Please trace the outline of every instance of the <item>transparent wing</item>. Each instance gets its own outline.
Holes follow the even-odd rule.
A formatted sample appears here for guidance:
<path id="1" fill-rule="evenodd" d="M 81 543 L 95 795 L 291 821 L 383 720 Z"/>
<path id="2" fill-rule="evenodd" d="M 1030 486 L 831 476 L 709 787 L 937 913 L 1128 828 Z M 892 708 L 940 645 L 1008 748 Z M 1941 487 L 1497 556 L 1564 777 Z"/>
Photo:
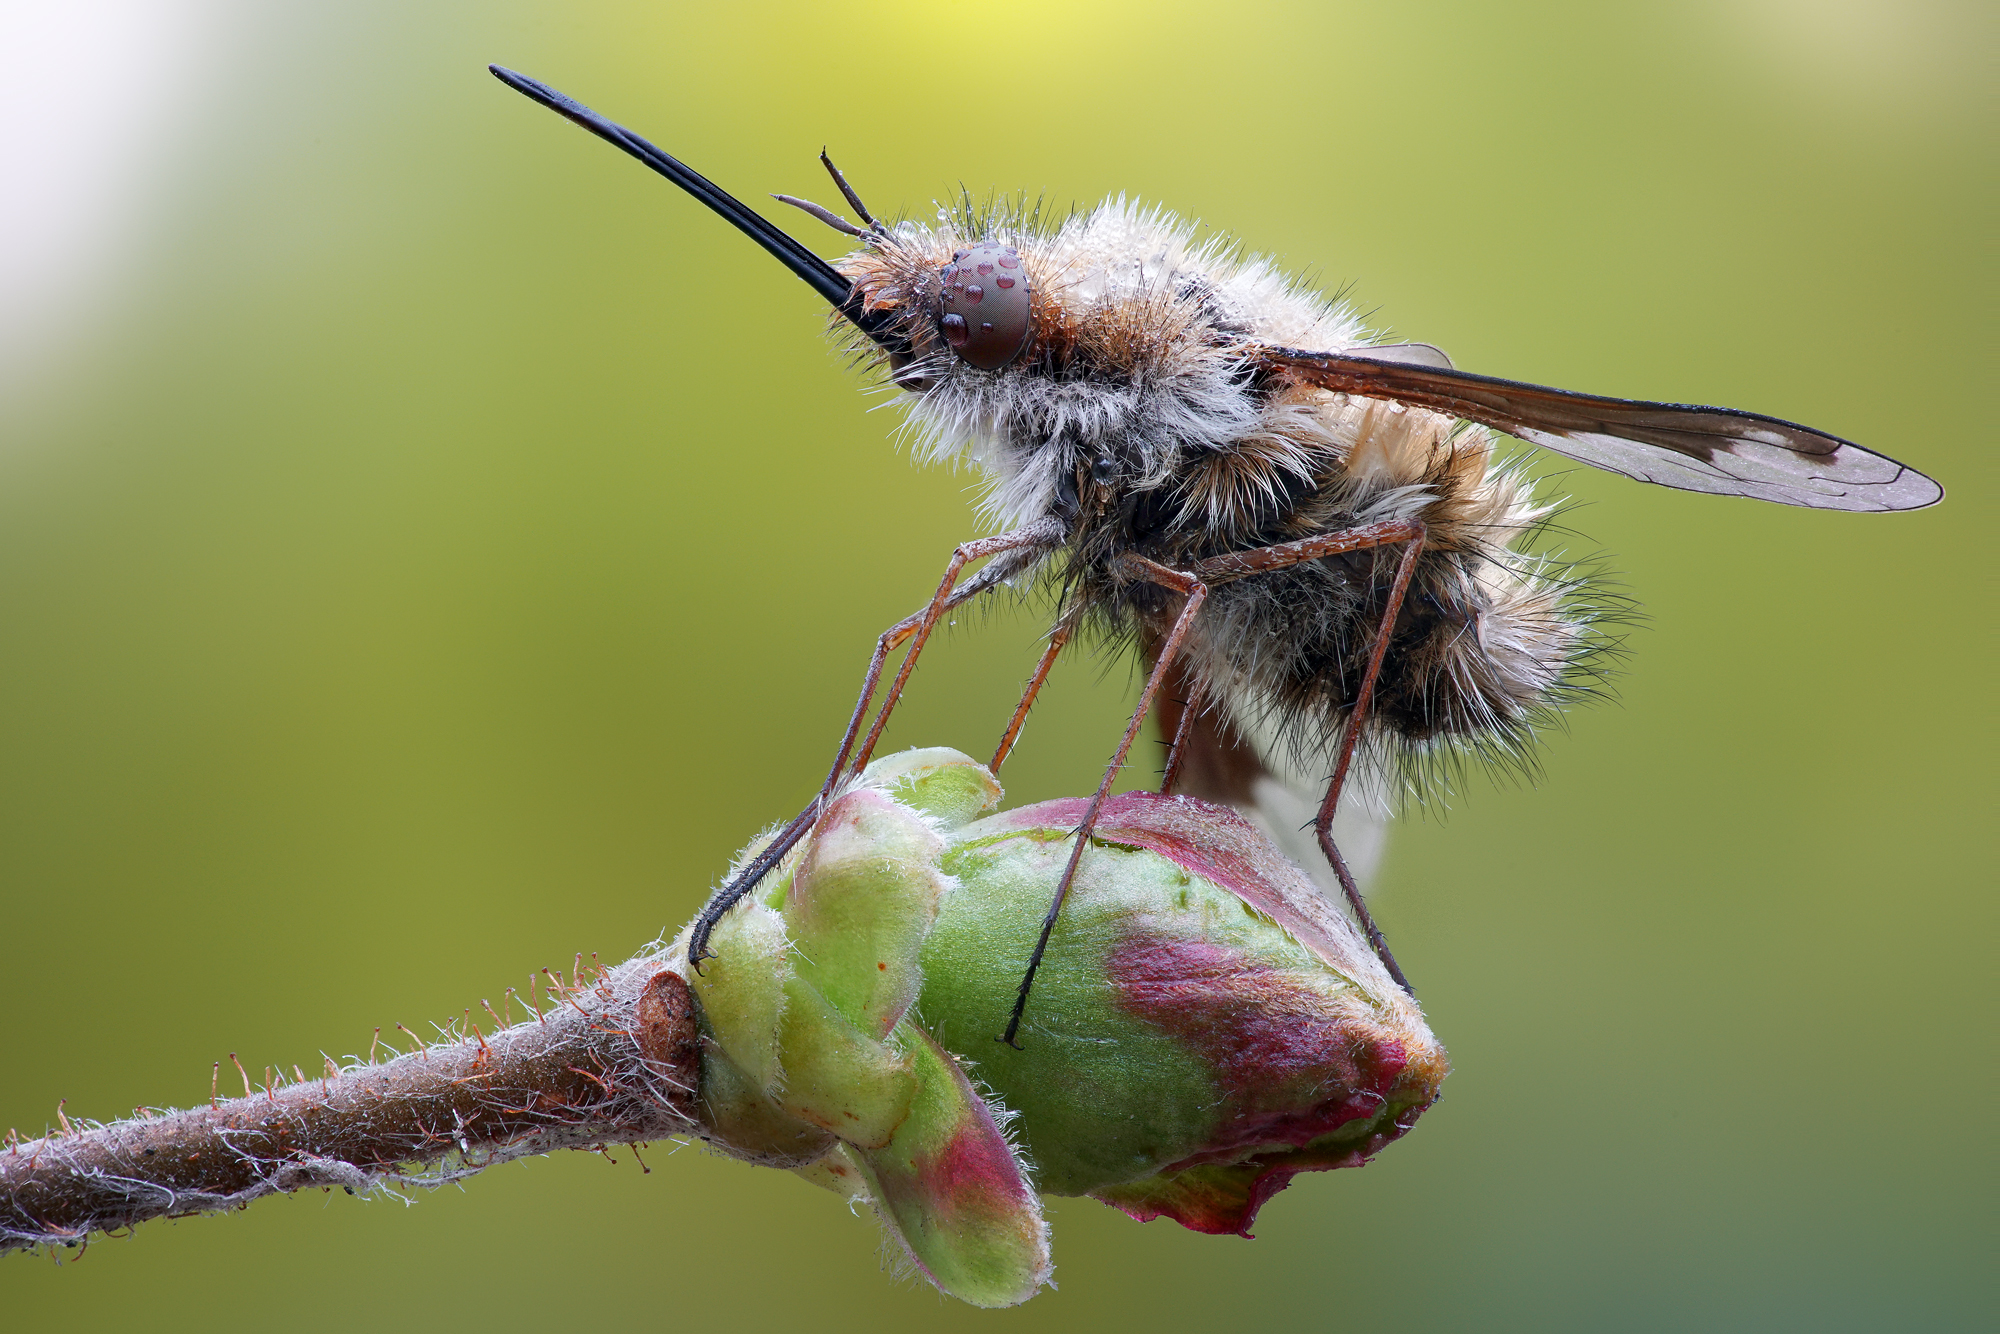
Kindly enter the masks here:
<path id="1" fill-rule="evenodd" d="M 1226 703 L 1211 696 L 1188 730 L 1176 792 L 1233 807 L 1264 832 L 1287 857 L 1304 870 L 1332 904 L 1341 904 L 1344 893 L 1311 828 L 1325 793 L 1332 761 L 1327 757 L 1300 758 L 1253 723 L 1246 725 Z M 1386 845 L 1389 804 L 1379 775 L 1362 766 L 1351 774 L 1333 825 L 1333 839 L 1365 893 Z M 1163 684 L 1158 716 L 1163 742 L 1175 733 L 1184 701 L 1194 694 L 1178 663 Z"/>
<path id="2" fill-rule="evenodd" d="M 1395 344 L 1375 344 L 1351 350 L 1347 355 L 1370 361 L 1384 361 L 1452 370 L 1454 365 L 1447 354 L 1432 344 L 1411 342 Z"/>
<path id="3" fill-rule="evenodd" d="M 1266 771 L 1252 783 L 1249 804 L 1238 809 L 1261 828 L 1290 859 L 1303 868 L 1330 903 L 1340 905 L 1345 897 L 1337 877 L 1318 844 L 1313 825 L 1328 784 L 1321 766 L 1295 766 L 1283 749 L 1261 735 L 1248 743 L 1261 749 Z M 1332 825 L 1332 836 L 1364 896 L 1369 897 L 1389 837 L 1390 803 L 1380 773 L 1363 765 L 1350 772 Z"/>
<path id="4" fill-rule="evenodd" d="M 1474 421 L 1607 471 L 1678 489 L 1749 497 L 1787 505 L 1846 511 L 1897 511 L 1924 508 L 1942 499 L 1943 487 L 1917 470 L 1845 440 L 1790 422 L 1733 409 L 1638 401 L 1588 395 L 1463 372 L 1418 360 L 1371 355 L 1368 349 L 1336 354 L 1259 344 L 1251 356 L 1254 365 L 1339 392 L 1396 401 Z"/>

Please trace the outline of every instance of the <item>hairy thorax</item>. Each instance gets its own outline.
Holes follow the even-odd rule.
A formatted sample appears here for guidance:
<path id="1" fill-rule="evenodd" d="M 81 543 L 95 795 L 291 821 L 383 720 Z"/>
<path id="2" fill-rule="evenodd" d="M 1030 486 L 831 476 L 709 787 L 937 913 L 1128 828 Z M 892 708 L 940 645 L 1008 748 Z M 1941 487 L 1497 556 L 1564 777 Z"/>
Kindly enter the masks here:
<path id="1" fill-rule="evenodd" d="M 1118 575 L 1113 561 L 1131 551 L 1180 570 L 1203 558 L 1391 519 L 1420 519 L 1428 533 L 1409 596 L 1395 626 L 1375 707 L 1377 739 L 1426 748 L 1442 740 L 1514 746 L 1552 702 L 1589 644 L 1571 583 L 1516 547 L 1545 515 L 1516 475 L 1497 465 L 1489 432 L 1432 412 L 1342 395 L 1251 368 L 1245 351 L 1256 342 L 1344 351 L 1372 343 L 1352 312 L 1296 287 L 1265 261 L 1195 237 L 1191 225 L 1117 201 L 1052 224 L 1007 212 L 942 218 L 934 228 L 907 222 L 841 262 L 869 309 L 896 314 L 908 351 L 887 360 L 890 383 L 902 393 L 916 453 L 932 460 L 967 458 L 985 474 L 988 517 L 1007 528 L 1054 515 L 1068 536 L 1044 564 L 1065 596 L 1113 635 L 1155 640 L 1178 607 L 1180 595 Z M 1370 549 L 1215 586 L 1187 645 L 1192 670 L 1250 714 L 1237 722 L 1283 736 L 1308 757 L 1323 750 L 1350 707 L 1385 603 L 1397 552 Z M 1015 246 L 1031 287 L 1032 332 L 1016 359 L 998 371 L 979 370 L 954 357 L 937 330 L 939 270 L 978 242 Z"/>

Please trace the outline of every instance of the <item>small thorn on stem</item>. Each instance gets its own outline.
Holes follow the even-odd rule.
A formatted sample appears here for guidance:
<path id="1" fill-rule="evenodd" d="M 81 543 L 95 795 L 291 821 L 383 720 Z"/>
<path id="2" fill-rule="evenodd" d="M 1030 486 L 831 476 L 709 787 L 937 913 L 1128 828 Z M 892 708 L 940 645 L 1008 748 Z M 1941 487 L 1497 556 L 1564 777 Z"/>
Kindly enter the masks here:
<path id="1" fill-rule="evenodd" d="M 248 1098 L 253 1096 L 253 1089 L 247 1073 L 235 1052 L 230 1052 L 228 1057 L 238 1070 L 243 1083 L 244 1097 Z"/>
<path id="2" fill-rule="evenodd" d="M 560 1000 L 567 1003 L 580 1014 L 588 1018 L 590 1014 L 574 1001 L 567 990 L 562 988 L 560 982 L 557 982 L 557 994 Z"/>
<path id="3" fill-rule="evenodd" d="M 214 1064 L 212 1075 L 210 1105 L 213 1110 L 218 1104 L 218 1089 L 220 1060 L 217 1060 Z"/>

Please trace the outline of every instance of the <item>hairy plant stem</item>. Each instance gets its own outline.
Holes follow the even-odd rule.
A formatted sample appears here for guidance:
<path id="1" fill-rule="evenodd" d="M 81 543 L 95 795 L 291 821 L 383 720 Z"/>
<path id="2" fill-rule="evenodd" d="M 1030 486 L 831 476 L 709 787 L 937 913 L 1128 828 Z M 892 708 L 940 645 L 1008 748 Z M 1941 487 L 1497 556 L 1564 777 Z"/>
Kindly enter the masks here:
<path id="1" fill-rule="evenodd" d="M 237 1209 L 262 1196 L 317 1186 L 360 1191 L 399 1184 L 437 1185 L 514 1158 L 551 1151 L 650 1141 L 691 1133 L 701 1063 L 694 1006 L 684 981 L 655 957 L 643 957 L 552 989 L 551 1007 L 529 1022 L 410 1052 L 383 1064 L 327 1065 L 323 1074 L 185 1111 L 142 1112 L 109 1125 L 64 1120 L 62 1129 L 43 1138 L 0 1145 L 0 1253 L 41 1245 L 78 1245 L 94 1234 L 158 1218 Z"/>

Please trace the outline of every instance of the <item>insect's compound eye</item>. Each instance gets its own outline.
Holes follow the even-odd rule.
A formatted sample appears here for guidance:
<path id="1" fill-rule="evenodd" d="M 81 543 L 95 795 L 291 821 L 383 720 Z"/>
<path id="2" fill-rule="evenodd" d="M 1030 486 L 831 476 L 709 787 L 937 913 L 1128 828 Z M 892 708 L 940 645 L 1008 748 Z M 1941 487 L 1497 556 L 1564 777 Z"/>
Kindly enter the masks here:
<path id="1" fill-rule="evenodd" d="M 1017 248 L 993 243 L 980 243 L 955 250 L 953 261 L 941 270 L 942 299 L 939 320 L 940 331 L 958 358 L 981 370 L 997 370 L 1013 360 L 1026 345 L 1031 331 L 1030 285 Z"/>

